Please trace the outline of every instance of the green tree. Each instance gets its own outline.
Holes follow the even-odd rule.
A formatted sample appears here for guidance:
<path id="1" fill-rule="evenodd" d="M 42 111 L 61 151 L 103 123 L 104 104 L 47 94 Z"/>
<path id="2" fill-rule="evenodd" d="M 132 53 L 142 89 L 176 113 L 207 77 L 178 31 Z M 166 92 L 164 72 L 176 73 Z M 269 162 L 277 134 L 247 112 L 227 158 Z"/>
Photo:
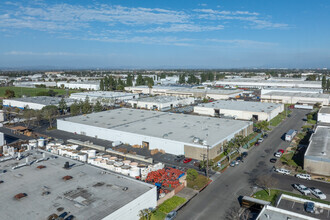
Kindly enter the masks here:
<path id="1" fill-rule="evenodd" d="M 24 108 L 23 114 L 23 116 L 22 114 L 24 120 L 23 122 L 26 127 L 29 128 L 31 124 L 32 120 L 33 119 L 35 115 L 34 110 L 26 108 L 25 110 Z"/>
<path id="2" fill-rule="evenodd" d="M 64 113 L 67 109 L 67 105 L 65 100 L 62 96 L 62 98 L 59 103 L 59 110 Z"/>
<path id="3" fill-rule="evenodd" d="M 50 106 L 46 106 L 42 108 L 42 112 L 43 118 L 49 121 L 49 127 L 51 128 L 53 127 L 52 124 L 55 119 L 58 115 L 58 109 L 57 107 L 53 105 L 48 105 Z"/>
<path id="4" fill-rule="evenodd" d="M 330 88 L 330 79 L 328 79 L 327 82 L 326 90 L 328 91 Z"/>
<path id="5" fill-rule="evenodd" d="M 255 125 L 256 128 L 261 130 L 263 132 L 270 129 L 268 128 L 269 126 L 269 122 L 267 121 L 262 121 L 260 122 L 259 122 L 256 124 Z"/>
<path id="6" fill-rule="evenodd" d="M 185 74 L 181 74 L 179 75 L 179 79 L 178 83 L 181 84 L 185 84 L 186 82 L 185 78 Z"/>
<path id="7" fill-rule="evenodd" d="M 86 98 L 84 102 L 83 103 L 82 108 L 82 112 L 83 114 L 87 114 L 92 112 L 92 105 L 90 103 L 89 98 L 87 95 Z"/>
<path id="8" fill-rule="evenodd" d="M 194 169 L 191 168 L 187 170 L 187 180 L 190 181 L 194 181 L 198 176 L 198 172 Z"/>
<path id="9" fill-rule="evenodd" d="M 166 74 L 165 73 L 161 73 L 160 77 L 161 79 L 165 79 L 166 78 Z"/>
<path id="10" fill-rule="evenodd" d="M 124 85 L 124 82 L 120 79 L 122 78 L 118 78 L 116 90 L 124 90 L 125 83 Z"/>
<path id="11" fill-rule="evenodd" d="M 104 80 L 102 78 L 100 81 L 100 90 L 103 91 L 104 91 Z"/>
<path id="12" fill-rule="evenodd" d="M 323 74 L 322 81 L 322 89 L 325 90 L 326 90 L 327 84 L 326 76 L 324 75 Z"/>
<path id="13" fill-rule="evenodd" d="M 207 81 L 207 76 L 204 72 L 202 75 L 201 73 L 201 81 L 203 84 L 203 82 Z"/>
<path id="14" fill-rule="evenodd" d="M 70 112 L 72 116 L 76 116 L 76 115 L 80 114 L 80 105 L 76 102 L 74 102 L 70 107 Z"/>
<path id="15" fill-rule="evenodd" d="M 142 85 L 146 84 L 144 82 L 143 76 L 142 78 L 142 74 L 138 74 L 138 76 L 136 80 L 136 86 Z"/>
<path id="16" fill-rule="evenodd" d="M 238 153 L 240 152 L 240 148 L 244 146 L 244 145 L 248 143 L 248 138 L 241 135 L 239 135 L 235 137 L 233 141 L 234 143 L 234 147 Z"/>
<path id="17" fill-rule="evenodd" d="M 95 112 L 99 112 L 103 110 L 103 107 L 100 101 L 98 99 L 94 107 L 94 109 Z"/>
<path id="18" fill-rule="evenodd" d="M 132 81 L 132 75 L 130 74 L 128 74 L 126 81 L 126 85 L 129 86 L 133 86 L 133 81 L 132 83 L 133 79 Z"/>
<path id="19" fill-rule="evenodd" d="M 43 118 L 42 110 L 34 110 L 33 114 L 34 112 L 34 125 L 35 125 L 39 126 L 40 124 L 40 122 Z"/>
<path id="20" fill-rule="evenodd" d="M 14 98 L 15 96 L 15 92 L 12 90 L 8 89 L 5 91 L 5 95 L 3 95 L 7 98 Z"/>

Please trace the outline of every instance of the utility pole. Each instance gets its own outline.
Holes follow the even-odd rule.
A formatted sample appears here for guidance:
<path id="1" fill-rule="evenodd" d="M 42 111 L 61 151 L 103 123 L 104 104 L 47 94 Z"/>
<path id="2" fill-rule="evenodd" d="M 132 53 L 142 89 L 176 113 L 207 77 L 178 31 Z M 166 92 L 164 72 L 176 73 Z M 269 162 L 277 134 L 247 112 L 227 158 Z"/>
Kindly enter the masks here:
<path id="1" fill-rule="evenodd" d="M 207 173 L 206 171 L 207 177 L 208 179 L 209 177 L 209 145 L 205 146 L 207 147 L 207 171 L 206 169 Z"/>

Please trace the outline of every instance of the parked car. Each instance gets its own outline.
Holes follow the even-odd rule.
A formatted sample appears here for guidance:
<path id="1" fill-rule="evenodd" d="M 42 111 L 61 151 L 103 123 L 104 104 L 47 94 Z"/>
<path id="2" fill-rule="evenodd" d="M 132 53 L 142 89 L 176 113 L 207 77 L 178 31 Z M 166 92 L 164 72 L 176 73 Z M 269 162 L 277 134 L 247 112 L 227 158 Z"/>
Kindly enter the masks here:
<path id="1" fill-rule="evenodd" d="M 185 158 L 185 156 L 183 155 L 178 155 L 175 157 L 175 161 L 178 162 L 179 162 Z"/>
<path id="2" fill-rule="evenodd" d="M 258 143 L 261 143 L 265 140 L 263 138 L 259 138 L 258 141 Z"/>
<path id="3" fill-rule="evenodd" d="M 242 158 L 244 158 L 248 156 L 248 152 L 244 152 L 241 154 Z"/>
<path id="4" fill-rule="evenodd" d="M 190 158 L 185 158 L 183 161 L 183 163 L 188 163 L 192 161 L 192 159 Z"/>
<path id="5" fill-rule="evenodd" d="M 304 195 L 310 195 L 311 193 L 309 189 L 304 185 L 300 184 L 293 184 L 293 187 L 297 190 Z"/>
<path id="6" fill-rule="evenodd" d="M 261 144 L 259 142 L 255 142 L 255 146 L 259 146 Z"/>
<path id="7" fill-rule="evenodd" d="M 172 220 L 176 217 L 177 213 L 176 211 L 173 211 L 169 212 L 165 218 L 165 220 Z"/>
<path id="8" fill-rule="evenodd" d="M 281 152 L 283 155 L 285 151 L 282 149 L 280 149 L 276 152 Z"/>
<path id="9" fill-rule="evenodd" d="M 320 199 L 326 199 L 326 195 L 320 190 L 316 188 L 312 187 L 311 186 L 310 190 L 313 195 Z"/>
<path id="10" fill-rule="evenodd" d="M 308 174 L 296 174 L 296 177 L 299 178 L 309 180 L 311 180 L 311 176 Z"/>
<path id="11" fill-rule="evenodd" d="M 268 136 L 268 134 L 266 132 L 263 136 L 263 138 L 267 138 Z"/>
<path id="12" fill-rule="evenodd" d="M 305 205 L 305 211 L 309 213 L 314 213 L 315 208 L 315 204 L 312 202 L 306 202 Z"/>
<path id="13" fill-rule="evenodd" d="M 75 217 L 72 215 L 71 215 L 67 217 L 66 216 L 65 220 L 73 220 Z"/>
<path id="14" fill-rule="evenodd" d="M 290 173 L 290 171 L 285 169 L 275 169 L 276 172 L 286 175 L 289 175 Z"/>
<path id="15" fill-rule="evenodd" d="M 277 159 L 275 158 L 271 158 L 270 161 L 272 163 L 276 163 Z"/>
<path id="16" fill-rule="evenodd" d="M 276 152 L 274 155 L 275 157 L 280 158 L 282 155 L 282 153 L 280 152 Z"/>
<path id="17" fill-rule="evenodd" d="M 237 156 L 236 161 L 241 162 L 242 161 L 242 157 L 238 157 Z"/>
<path id="18" fill-rule="evenodd" d="M 62 218 L 63 218 L 69 214 L 66 212 L 64 212 L 57 217 Z"/>
<path id="19" fill-rule="evenodd" d="M 239 165 L 239 161 L 235 160 L 235 165 Z"/>
<path id="20" fill-rule="evenodd" d="M 232 161 L 230 164 L 231 167 L 234 167 L 236 165 L 236 161 Z"/>

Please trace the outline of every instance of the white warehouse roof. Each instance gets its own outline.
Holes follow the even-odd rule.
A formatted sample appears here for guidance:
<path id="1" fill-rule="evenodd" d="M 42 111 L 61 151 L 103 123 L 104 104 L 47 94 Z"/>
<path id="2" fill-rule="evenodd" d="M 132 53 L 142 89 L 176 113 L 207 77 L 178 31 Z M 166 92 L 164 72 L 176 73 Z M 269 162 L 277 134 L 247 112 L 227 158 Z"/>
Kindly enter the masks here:
<path id="1" fill-rule="evenodd" d="M 205 104 L 201 104 L 198 106 L 202 107 L 216 109 L 220 109 L 235 110 L 253 112 L 267 112 L 265 113 L 271 112 L 281 106 L 281 104 L 269 103 L 256 102 L 244 101 L 239 101 L 223 100 L 219 100 L 209 103 Z"/>
<path id="2" fill-rule="evenodd" d="M 183 114 L 175 114 L 171 113 L 122 108 L 119 109 L 102 112 L 62 119 L 58 119 L 58 121 L 64 120 L 75 123 L 121 131 L 136 134 L 171 140 L 187 143 L 194 144 L 193 139 L 199 138 L 207 141 L 208 145 L 213 146 L 225 140 L 230 140 L 234 134 L 246 128 L 252 124 L 252 122 L 214 118 L 202 116 L 198 116 Z"/>

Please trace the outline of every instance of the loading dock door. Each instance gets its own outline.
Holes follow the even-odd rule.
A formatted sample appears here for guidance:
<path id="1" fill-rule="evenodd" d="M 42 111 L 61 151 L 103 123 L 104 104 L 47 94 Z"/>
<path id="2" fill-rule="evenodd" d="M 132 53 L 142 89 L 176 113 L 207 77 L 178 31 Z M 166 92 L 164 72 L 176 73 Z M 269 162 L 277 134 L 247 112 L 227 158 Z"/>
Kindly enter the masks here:
<path id="1" fill-rule="evenodd" d="M 258 115 L 252 115 L 252 119 L 255 121 L 258 121 Z"/>
<path id="2" fill-rule="evenodd" d="M 143 140 L 142 145 L 142 147 L 148 149 L 149 151 L 149 142 L 144 142 Z"/>
<path id="3" fill-rule="evenodd" d="M 215 112 L 214 113 L 215 117 L 220 117 L 220 109 L 214 109 Z"/>

